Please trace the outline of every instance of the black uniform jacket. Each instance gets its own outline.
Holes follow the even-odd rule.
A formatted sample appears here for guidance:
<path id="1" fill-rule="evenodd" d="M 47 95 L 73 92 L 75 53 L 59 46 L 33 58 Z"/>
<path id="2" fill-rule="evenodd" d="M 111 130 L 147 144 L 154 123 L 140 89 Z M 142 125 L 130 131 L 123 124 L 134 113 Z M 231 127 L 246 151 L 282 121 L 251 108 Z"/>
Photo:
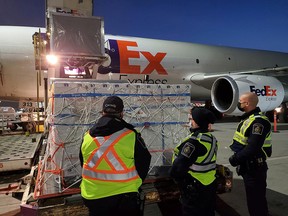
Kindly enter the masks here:
<path id="1" fill-rule="evenodd" d="M 150 163 L 151 159 L 151 156 L 146 146 L 144 141 L 141 136 L 141 134 L 134 129 L 134 126 L 126 122 L 122 119 L 118 118 L 114 116 L 102 116 L 98 121 L 89 131 L 89 132 L 92 137 L 101 136 L 108 136 L 124 128 L 127 128 L 134 131 L 136 136 L 134 157 L 136 169 L 142 181 L 145 179 L 149 170 Z M 81 151 L 81 146 L 79 155 L 81 166 L 83 166 L 83 157 Z"/>
<path id="2" fill-rule="evenodd" d="M 245 147 L 234 140 L 233 141 L 232 145 L 230 147 L 235 153 L 238 163 L 242 163 L 248 160 L 252 160 L 257 158 L 261 158 L 266 159 L 266 157 L 263 151 L 262 152 L 262 147 L 267 134 L 271 132 L 271 123 L 268 121 L 262 118 L 256 118 L 246 131 L 245 136 L 248 137 L 248 145 L 246 146 Z M 255 115 L 259 115 L 260 110 L 257 106 L 257 108 L 249 112 L 244 114 L 241 116 L 241 120 L 246 120 L 250 116 L 254 114 Z M 266 151 L 268 157 L 270 157 L 272 153 L 272 148 L 268 148 Z M 240 131 L 240 129 L 244 121 L 238 125 L 237 131 Z"/>
<path id="3" fill-rule="evenodd" d="M 188 174 L 189 168 L 197 159 L 200 156 L 202 156 L 206 154 L 207 150 L 201 143 L 196 140 L 193 139 L 189 139 L 180 144 L 179 148 L 179 152 L 176 159 L 174 161 L 170 171 L 170 176 L 176 180 L 178 182 L 184 181 L 192 178 L 190 174 Z M 203 133 L 208 132 L 206 128 L 206 130 L 202 130 L 199 128 L 195 129 L 191 129 L 191 132 L 194 132 L 193 136 L 197 136 L 200 132 Z M 185 148 L 185 151 L 182 149 Z"/>

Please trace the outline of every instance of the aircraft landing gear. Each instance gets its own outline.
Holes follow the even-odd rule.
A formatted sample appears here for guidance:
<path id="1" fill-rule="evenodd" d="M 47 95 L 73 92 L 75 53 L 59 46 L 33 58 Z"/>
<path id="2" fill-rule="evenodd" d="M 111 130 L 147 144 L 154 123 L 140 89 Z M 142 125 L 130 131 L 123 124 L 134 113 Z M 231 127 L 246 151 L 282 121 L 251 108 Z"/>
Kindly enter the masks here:
<path id="1" fill-rule="evenodd" d="M 288 123 L 288 110 L 287 105 L 286 103 L 282 103 L 281 106 L 281 111 L 278 115 L 279 122 L 284 123 Z"/>
<path id="2" fill-rule="evenodd" d="M 288 112 L 287 103 L 282 103 L 280 107 L 281 107 L 281 111 L 278 113 L 277 114 L 277 122 L 282 123 L 288 123 Z M 271 122 L 274 122 L 274 110 L 266 112 L 266 116 L 268 117 Z"/>

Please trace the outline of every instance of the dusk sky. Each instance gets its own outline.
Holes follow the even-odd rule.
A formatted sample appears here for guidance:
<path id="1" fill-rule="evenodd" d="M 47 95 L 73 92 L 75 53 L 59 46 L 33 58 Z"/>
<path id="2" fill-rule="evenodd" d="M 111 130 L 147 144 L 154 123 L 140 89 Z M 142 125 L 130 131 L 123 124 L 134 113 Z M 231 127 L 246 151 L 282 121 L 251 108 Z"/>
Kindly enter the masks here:
<path id="1" fill-rule="evenodd" d="M 222 0 L 180 0 L 176 1 L 168 0 L 159 0 L 155 1 L 149 0 L 142 1 L 128 0 L 94 0 L 93 16 L 100 16 L 104 18 L 105 30 L 106 34 L 143 37 L 208 44 L 268 50 L 288 52 L 288 0 L 244 0 L 240 1 Z M 45 0 L 1 0 L 0 15 L 0 25 L 13 25 L 28 26 L 45 27 Z"/>

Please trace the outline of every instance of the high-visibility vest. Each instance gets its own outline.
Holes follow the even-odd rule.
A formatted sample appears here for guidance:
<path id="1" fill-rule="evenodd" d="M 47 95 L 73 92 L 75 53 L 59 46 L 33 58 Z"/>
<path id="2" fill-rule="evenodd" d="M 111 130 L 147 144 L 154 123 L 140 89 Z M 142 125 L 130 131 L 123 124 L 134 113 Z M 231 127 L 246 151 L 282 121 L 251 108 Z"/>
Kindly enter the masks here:
<path id="1" fill-rule="evenodd" d="M 266 116 L 261 113 L 259 114 L 261 115 L 254 115 L 254 114 L 250 116 L 246 120 L 242 120 L 238 125 L 233 137 L 233 140 L 244 146 L 246 146 L 248 145 L 247 140 L 248 142 L 248 137 L 245 136 L 245 134 L 247 130 L 256 118 L 261 118 L 269 122 L 269 120 Z M 270 132 L 267 134 L 262 147 L 262 149 L 267 159 L 267 154 L 266 152 L 269 147 L 270 149 L 272 145 L 271 142 L 271 129 Z M 240 124 L 242 124 L 240 128 L 240 130 L 239 128 Z M 239 132 L 238 130 L 239 129 Z"/>
<path id="2" fill-rule="evenodd" d="M 134 131 L 125 128 L 109 136 L 101 137 L 93 137 L 87 132 L 84 137 L 81 149 L 83 157 L 82 180 L 80 187 L 81 187 L 81 195 L 86 199 L 95 199 L 131 192 L 137 192 L 142 183 L 142 181 L 137 172 L 134 161 L 134 154 L 135 140 L 136 136 Z"/>
<path id="3" fill-rule="evenodd" d="M 193 164 L 189 167 L 189 171 L 188 172 L 191 176 L 199 181 L 204 185 L 208 185 L 212 183 L 216 178 L 215 173 L 216 175 L 216 158 L 218 147 L 217 141 L 215 137 L 210 133 L 209 132 L 207 133 L 199 133 L 196 137 L 193 132 L 181 142 L 174 150 L 173 161 L 175 157 L 176 158 L 179 153 L 179 148 L 181 144 L 189 139 L 193 139 L 196 140 L 205 147 L 207 151 L 205 155 L 201 156 L 199 156 Z"/>

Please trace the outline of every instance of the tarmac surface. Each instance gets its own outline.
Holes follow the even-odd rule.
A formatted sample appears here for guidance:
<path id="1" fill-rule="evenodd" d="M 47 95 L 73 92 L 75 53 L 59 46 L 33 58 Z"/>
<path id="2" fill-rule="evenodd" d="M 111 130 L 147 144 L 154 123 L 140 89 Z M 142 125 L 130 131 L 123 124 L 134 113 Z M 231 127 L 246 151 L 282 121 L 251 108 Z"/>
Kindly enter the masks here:
<path id="1" fill-rule="evenodd" d="M 272 137 L 273 152 L 271 157 L 267 161 L 269 168 L 267 182 L 267 197 L 270 215 L 273 216 L 288 216 L 288 186 L 287 182 L 288 176 L 288 123 L 282 124 L 277 124 L 277 129 L 273 132 Z M 228 159 L 232 154 L 232 153 L 229 147 L 236 127 L 239 122 L 226 122 L 224 123 L 215 123 L 212 128 L 213 132 L 217 139 L 219 144 L 217 163 L 226 165 L 228 167 L 233 171 L 233 184 L 232 191 L 230 192 L 218 195 L 217 200 L 216 216 L 249 216 L 247 208 L 245 191 L 242 177 L 237 176 L 235 169 L 228 163 Z M 146 205 L 144 213 L 145 216 L 164 216 L 181 215 L 181 212 L 179 202 L 174 200 L 169 202 Z M 0 216 L 4 216 L 20 215 L 20 203 L 21 201 L 15 198 L 10 193 L 7 195 L 0 192 Z M 29 173 L 29 171 L 15 171 L 12 173 L 1 173 L 0 184 L 0 188 L 5 187 L 10 183 L 14 182 Z"/>

